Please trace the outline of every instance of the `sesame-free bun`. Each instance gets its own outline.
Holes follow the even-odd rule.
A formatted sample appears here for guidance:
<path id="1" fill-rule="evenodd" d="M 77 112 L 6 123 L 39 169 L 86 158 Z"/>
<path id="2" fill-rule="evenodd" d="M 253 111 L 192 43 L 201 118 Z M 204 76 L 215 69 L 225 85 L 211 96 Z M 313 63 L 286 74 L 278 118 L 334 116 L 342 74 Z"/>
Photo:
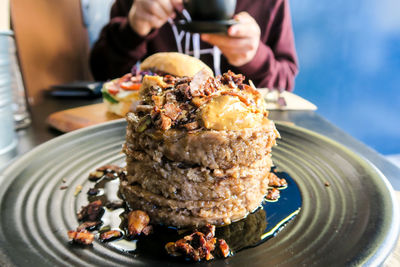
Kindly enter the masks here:
<path id="1" fill-rule="evenodd" d="M 156 53 L 150 56 L 143 61 L 140 66 L 141 70 L 152 70 L 159 71 L 173 75 L 182 77 L 183 76 L 193 77 L 196 73 L 205 68 L 213 77 L 213 72 L 207 65 L 197 58 L 180 53 L 174 52 L 159 52 L 161 53 Z"/>

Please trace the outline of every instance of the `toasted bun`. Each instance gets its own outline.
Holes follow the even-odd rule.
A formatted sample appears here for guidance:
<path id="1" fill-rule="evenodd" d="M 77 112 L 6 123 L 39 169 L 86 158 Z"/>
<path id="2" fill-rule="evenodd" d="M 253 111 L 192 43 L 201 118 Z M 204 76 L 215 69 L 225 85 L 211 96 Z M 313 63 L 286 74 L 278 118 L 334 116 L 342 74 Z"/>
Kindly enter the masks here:
<path id="1" fill-rule="evenodd" d="M 185 76 L 192 77 L 198 72 L 203 69 L 206 69 L 213 77 L 213 71 L 204 63 L 200 60 L 194 57 L 179 53 L 175 52 L 160 52 L 152 55 L 145 59 L 141 64 L 141 70 L 156 70 L 160 71 L 176 76 Z"/>
<path id="2" fill-rule="evenodd" d="M 133 103 L 129 102 L 125 102 L 121 101 L 118 103 L 111 103 L 108 101 L 104 99 L 103 100 L 107 107 L 107 111 L 117 115 L 120 117 L 124 117 L 130 110 L 131 104 Z"/>

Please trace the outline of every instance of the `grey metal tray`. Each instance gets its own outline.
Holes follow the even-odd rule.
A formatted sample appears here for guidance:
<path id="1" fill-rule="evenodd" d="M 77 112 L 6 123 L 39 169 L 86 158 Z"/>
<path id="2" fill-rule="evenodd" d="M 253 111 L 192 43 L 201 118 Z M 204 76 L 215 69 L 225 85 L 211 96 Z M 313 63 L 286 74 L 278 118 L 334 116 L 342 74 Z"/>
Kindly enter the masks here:
<path id="1" fill-rule="evenodd" d="M 273 159 L 279 169 L 289 173 L 299 185 L 303 200 L 303 206 L 297 218 L 286 227 L 275 237 L 256 247 L 244 250 L 225 260 L 216 260 L 195 265 L 220 266 L 228 264 L 234 266 L 275 266 L 319 266 L 368 265 L 375 266 L 382 263 L 395 245 L 399 231 L 399 211 L 394 200 L 394 194 L 388 182 L 378 169 L 343 146 L 323 136 L 301 128 L 278 123 L 277 127 L 282 137 L 273 151 Z M 93 247 L 77 248 L 69 244 L 66 231 L 77 227 L 76 211 L 87 202 L 85 193 L 90 186 L 87 177 L 88 173 L 97 167 L 106 164 L 124 162 L 124 155 L 120 153 L 125 137 L 125 122 L 120 120 L 80 130 L 60 136 L 39 146 L 16 161 L 4 171 L 0 178 L 0 266 L 72 266 L 87 265 L 104 266 L 133 265 L 188 265 L 188 262 L 158 262 L 157 259 L 136 257 L 113 249 L 102 243 L 95 241 Z M 75 197 L 74 193 L 76 185 L 83 185 L 82 193 Z M 64 178 L 69 186 L 67 190 L 60 190 Z"/>

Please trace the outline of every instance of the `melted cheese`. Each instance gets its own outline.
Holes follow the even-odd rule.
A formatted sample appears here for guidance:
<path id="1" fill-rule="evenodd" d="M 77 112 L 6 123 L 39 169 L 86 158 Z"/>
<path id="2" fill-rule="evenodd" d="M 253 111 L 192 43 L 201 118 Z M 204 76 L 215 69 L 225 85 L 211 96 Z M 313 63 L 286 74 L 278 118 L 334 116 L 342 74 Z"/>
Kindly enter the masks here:
<path id="1" fill-rule="evenodd" d="M 200 115 L 203 122 L 205 128 L 217 130 L 239 130 L 243 129 L 248 128 L 258 127 L 265 123 L 268 119 L 264 117 L 263 113 L 253 113 L 250 107 L 246 106 L 243 102 L 242 103 L 237 96 L 222 95 L 214 98 L 209 102 L 200 107 Z"/>

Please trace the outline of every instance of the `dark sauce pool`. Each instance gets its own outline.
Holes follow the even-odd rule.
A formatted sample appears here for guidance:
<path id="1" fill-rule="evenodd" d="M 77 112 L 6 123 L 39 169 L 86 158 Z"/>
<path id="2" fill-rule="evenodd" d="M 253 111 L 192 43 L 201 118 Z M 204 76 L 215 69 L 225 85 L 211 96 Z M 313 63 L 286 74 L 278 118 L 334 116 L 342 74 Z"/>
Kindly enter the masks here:
<path id="1" fill-rule="evenodd" d="M 301 195 L 297 185 L 288 173 L 275 171 L 275 174 L 280 178 L 286 179 L 288 186 L 280 189 L 280 198 L 276 201 L 265 200 L 258 209 L 243 219 L 226 226 L 217 227 L 215 236 L 219 239 L 224 239 L 229 246 L 232 255 L 244 249 L 256 246 L 265 242 L 274 236 L 291 220 L 299 213 L 302 203 Z M 126 253 L 132 254 L 137 257 L 174 261 L 181 261 L 182 258 L 172 257 L 166 253 L 165 246 L 168 242 L 174 242 L 191 233 L 193 229 L 179 229 L 158 225 L 153 225 L 153 233 L 147 236 L 141 235 L 130 240 L 127 229 L 127 216 L 129 211 L 124 207 L 111 209 L 104 207 L 105 211 L 102 217 L 102 224 L 100 228 L 96 233 L 96 239 L 103 232 L 111 230 L 117 230 L 123 232 L 123 237 L 119 239 L 102 243 L 111 248 Z M 94 184 L 94 188 L 99 189 L 97 194 L 88 196 L 89 203 L 90 202 L 100 199 L 102 203 L 121 202 L 122 200 L 118 193 L 119 183 L 119 179 L 112 179 L 103 178 Z"/>

